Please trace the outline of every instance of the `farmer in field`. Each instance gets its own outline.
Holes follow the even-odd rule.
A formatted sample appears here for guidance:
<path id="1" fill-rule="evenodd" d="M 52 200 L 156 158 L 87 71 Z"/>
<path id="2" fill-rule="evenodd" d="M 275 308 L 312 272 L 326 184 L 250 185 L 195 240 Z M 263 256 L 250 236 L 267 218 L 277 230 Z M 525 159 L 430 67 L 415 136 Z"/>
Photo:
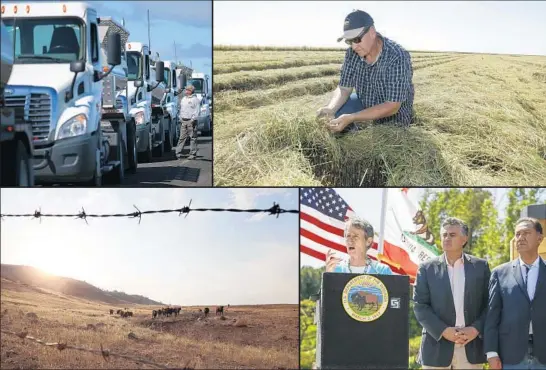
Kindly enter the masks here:
<path id="1" fill-rule="evenodd" d="M 199 98 L 194 93 L 195 88 L 192 84 L 185 87 L 185 95 L 181 100 L 180 108 L 181 126 L 180 135 L 177 147 L 176 148 L 176 157 L 181 160 L 182 156 L 182 151 L 185 145 L 186 139 L 190 136 L 190 154 L 188 159 L 194 159 L 197 155 L 197 122 L 200 106 Z"/>
<path id="2" fill-rule="evenodd" d="M 319 109 L 316 115 L 330 118 L 328 128 L 333 132 L 343 132 L 359 130 L 355 122 L 372 121 L 379 124 L 393 123 L 399 126 L 406 127 L 412 123 L 412 116 L 414 93 L 412 78 L 413 74 L 410 54 L 398 44 L 376 32 L 373 19 L 368 13 L 356 9 L 345 18 L 344 33 L 337 41 L 344 40 L 350 46 L 347 50 L 341 71 L 339 85 L 336 89 L 331 100 L 328 105 Z M 357 93 L 352 93 L 354 88 Z"/>

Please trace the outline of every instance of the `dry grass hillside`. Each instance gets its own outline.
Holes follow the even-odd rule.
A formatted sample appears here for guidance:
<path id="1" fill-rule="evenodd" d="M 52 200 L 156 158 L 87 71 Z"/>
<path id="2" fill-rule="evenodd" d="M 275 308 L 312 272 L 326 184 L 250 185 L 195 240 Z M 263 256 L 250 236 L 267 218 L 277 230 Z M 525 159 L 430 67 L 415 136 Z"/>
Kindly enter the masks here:
<path id="1" fill-rule="evenodd" d="M 215 132 L 214 137 L 214 177 L 216 186 L 424 186 L 535 186 L 543 184 L 546 168 L 546 57 L 457 53 L 411 52 L 414 74 L 415 98 L 414 102 L 415 122 L 408 130 L 386 126 L 368 126 L 357 134 L 333 135 L 315 117 L 316 110 L 327 103 L 338 82 L 344 51 L 335 49 L 291 48 L 231 48 L 227 46 L 215 46 L 213 74 Z"/>
<path id="2" fill-rule="evenodd" d="M 162 365 L 171 368 L 296 368 L 298 364 L 298 305 L 232 306 L 225 310 L 224 317 L 216 316 L 213 307 L 211 313 L 205 318 L 199 307 L 183 307 L 179 316 L 163 317 L 152 319 L 151 311 L 161 306 L 130 304 L 119 306 L 69 295 L 2 278 L 1 285 L 1 355 L 0 364 L 2 369 L 37 368 L 91 369 L 114 368 L 156 368 L 152 364 Z M 90 350 L 107 349 L 111 355 L 104 359 L 100 354 L 70 349 L 59 350 L 55 347 L 47 347 L 30 340 L 7 334 L 6 331 L 21 333 L 51 343 L 61 343 Z M 134 316 L 125 318 L 110 314 L 109 309 L 128 309 Z M 150 364 L 136 363 L 133 359 L 147 360 Z M 118 359 L 115 354 L 127 357 Z"/>

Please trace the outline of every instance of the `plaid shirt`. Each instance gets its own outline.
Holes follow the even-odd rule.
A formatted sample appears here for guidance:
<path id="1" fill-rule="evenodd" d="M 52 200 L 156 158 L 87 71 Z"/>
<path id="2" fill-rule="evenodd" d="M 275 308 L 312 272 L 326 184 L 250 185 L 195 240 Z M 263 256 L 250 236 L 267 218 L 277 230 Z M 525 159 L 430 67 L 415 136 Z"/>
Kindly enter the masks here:
<path id="1" fill-rule="evenodd" d="M 412 121 L 412 116 L 414 93 L 414 87 L 412 81 L 413 73 L 410 54 L 398 44 L 378 33 L 383 41 L 382 51 L 378 59 L 374 64 L 370 65 L 350 48 L 347 50 L 341 72 L 339 85 L 348 88 L 354 88 L 365 109 L 386 102 L 402 102 L 401 107 L 395 115 L 376 120 L 376 123 L 394 122 L 401 126 L 408 126 Z"/>

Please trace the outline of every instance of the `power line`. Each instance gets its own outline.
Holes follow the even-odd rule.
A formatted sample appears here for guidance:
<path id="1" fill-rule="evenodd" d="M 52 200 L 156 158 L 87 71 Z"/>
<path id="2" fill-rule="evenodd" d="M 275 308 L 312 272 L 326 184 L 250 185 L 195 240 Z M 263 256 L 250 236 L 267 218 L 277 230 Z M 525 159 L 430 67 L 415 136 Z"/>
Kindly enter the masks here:
<path id="1" fill-rule="evenodd" d="M 49 217 L 66 218 L 83 219 L 87 224 L 87 218 L 102 218 L 117 217 L 138 218 L 140 225 L 142 215 L 149 214 L 172 213 L 186 214 L 186 216 L 191 212 L 226 212 L 249 213 L 267 213 L 270 215 L 276 215 L 277 219 L 280 214 L 289 213 L 297 214 L 300 210 L 286 210 L 280 207 L 280 205 L 274 202 L 273 207 L 266 209 L 249 209 L 227 208 L 190 208 L 191 204 L 191 199 L 189 205 L 181 208 L 171 209 L 163 209 L 157 210 L 141 211 L 137 206 L 133 205 L 136 210 L 135 212 L 127 213 L 114 213 L 100 214 L 86 213 L 83 207 L 79 213 L 64 214 L 42 213 L 40 208 L 33 213 L 9 214 L 0 214 L 2 220 L 6 217 L 14 217 L 18 218 L 22 217 L 40 219 L 41 222 L 42 217 Z"/>

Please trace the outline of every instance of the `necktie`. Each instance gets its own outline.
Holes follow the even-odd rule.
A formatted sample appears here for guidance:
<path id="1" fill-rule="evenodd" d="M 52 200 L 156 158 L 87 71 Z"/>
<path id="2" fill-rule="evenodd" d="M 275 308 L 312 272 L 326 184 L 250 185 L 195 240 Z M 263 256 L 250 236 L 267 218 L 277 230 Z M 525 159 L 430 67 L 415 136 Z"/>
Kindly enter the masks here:
<path id="1" fill-rule="evenodd" d="M 525 288 L 528 294 L 528 274 L 531 267 L 532 266 L 530 266 L 526 264 L 524 265 L 525 269 L 525 277 L 524 281 L 525 285 Z"/>

